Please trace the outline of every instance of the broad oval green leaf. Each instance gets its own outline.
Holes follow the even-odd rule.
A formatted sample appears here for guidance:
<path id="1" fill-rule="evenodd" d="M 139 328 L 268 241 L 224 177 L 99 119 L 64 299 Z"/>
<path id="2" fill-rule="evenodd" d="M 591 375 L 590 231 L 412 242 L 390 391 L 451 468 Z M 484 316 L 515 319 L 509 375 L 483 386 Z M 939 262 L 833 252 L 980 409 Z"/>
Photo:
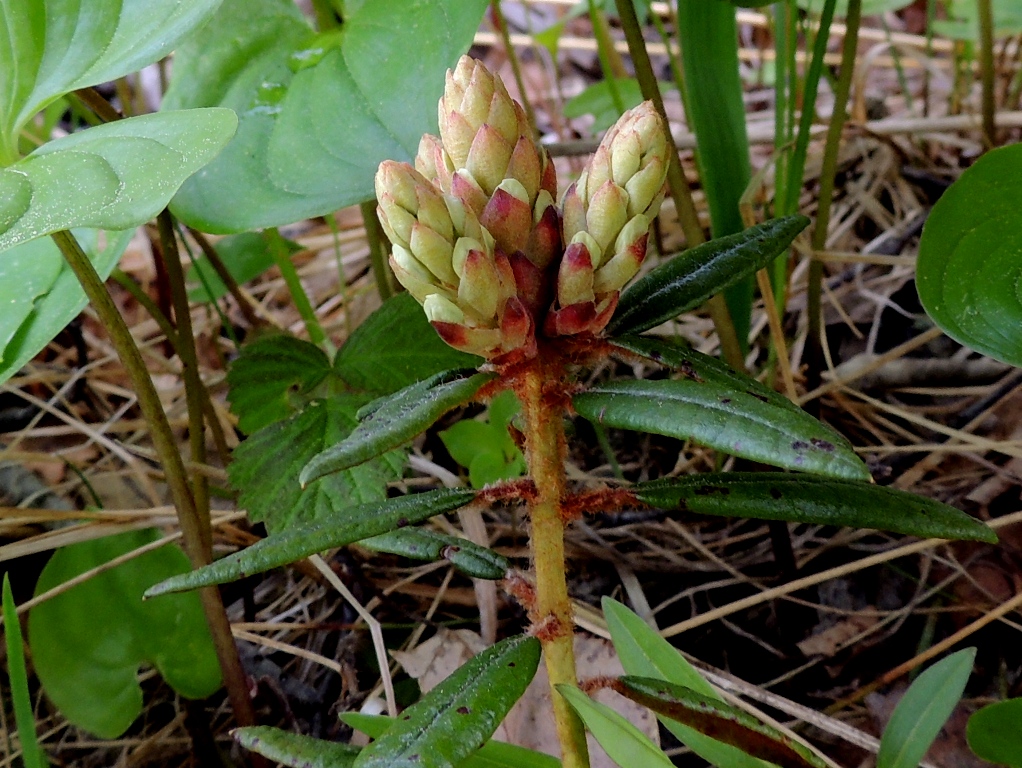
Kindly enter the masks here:
<path id="1" fill-rule="evenodd" d="M 912 4 L 913 0 L 862 0 L 862 16 L 878 15 L 899 10 Z M 825 0 L 798 0 L 798 7 L 814 13 L 821 13 Z M 848 0 L 836 0 L 835 16 L 842 17 L 847 16 L 848 6 Z"/>
<path id="2" fill-rule="evenodd" d="M 600 425 L 652 433 L 683 439 L 690 439 L 727 453 L 780 467 L 838 478 L 870 479 L 869 471 L 843 440 L 836 441 L 834 432 L 802 411 L 779 407 L 749 388 L 736 389 L 729 382 L 689 379 L 676 380 L 634 380 L 603 383 L 573 397 L 574 407 L 580 415 Z"/>
<path id="3" fill-rule="evenodd" d="M 485 0 L 396 0 L 367 3 L 349 9 L 341 30 L 315 36 L 290 0 L 226 0 L 214 20 L 176 50 L 174 78 L 165 99 L 165 109 L 220 105 L 234 108 L 242 118 L 238 134 L 220 158 L 183 186 L 173 205 L 176 215 L 204 231 L 230 232 L 282 224 L 325 213 L 373 197 L 373 177 L 379 163 L 387 158 L 411 160 L 423 133 L 436 131 L 436 102 L 443 91 L 444 73 L 469 46 L 486 6 Z"/>
<path id="4" fill-rule="evenodd" d="M 975 647 L 964 649 L 931 666 L 914 681 L 899 702 L 883 733 L 877 758 L 877 768 L 916 768 L 954 709 L 962 695 L 973 667 L 976 651 Z"/>
<path id="5" fill-rule="evenodd" d="M 1016 698 L 985 706 L 969 718 L 966 731 L 967 741 L 972 751 L 985 761 L 1015 768 L 1022 768 L 1022 721 L 1022 698 Z"/>
<path id="6" fill-rule="evenodd" d="M 552 756 L 519 746 L 490 739 L 478 751 L 458 763 L 458 768 L 561 768 L 561 762 Z M 373 738 L 379 738 L 396 722 L 395 718 L 351 712 L 339 714 L 339 719 L 343 722 Z"/>
<path id="7" fill-rule="evenodd" d="M 235 729 L 231 734 L 239 744 L 249 750 L 291 768 L 350 768 L 360 750 L 350 745 L 322 740 L 268 726 L 252 726 Z"/>
<path id="8" fill-rule="evenodd" d="M 69 721 L 106 740 L 120 736 L 142 712 L 142 691 L 136 679 L 140 664 L 152 664 L 175 690 L 189 698 L 206 698 L 220 687 L 220 670 L 198 595 L 178 595 L 146 603 L 140 601 L 143 591 L 157 581 L 188 571 L 189 561 L 175 545 L 169 545 L 142 555 L 94 577 L 30 609 L 28 635 L 35 670 L 47 695 Z M 157 530 L 144 530 L 78 543 L 57 550 L 44 568 L 36 587 L 37 595 L 158 538 Z"/>
<path id="9" fill-rule="evenodd" d="M 403 292 L 386 301 L 355 329 L 339 351 L 334 363 L 337 372 L 351 387 L 383 395 L 397 391 L 440 372 L 460 368 L 478 367 L 483 359 L 454 349 L 441 340 L 427 320 L 420 304 L 408 292 Z"/>
<path id="10" fill-rule="evenodd" d="M 611 759 L 623 768 L 638 766 L 645 768 L 674 768 L 671 759 L 633 724 L 611 708 L 592 699 L 576 687 L 559 683 L 557 690 L 566 700 Z"/>
<path id="11" fill-rule="evenodd" d="M 931 211 L 921 236 L 917 268 L 917 287 L 923 306 L 934 321 L 953 339 L 980 352 L 1017 366 L 1022 364 L 1022 209 L 1017 205 L 1022 193 L 1022 144 L 994 149 L 983 156 L 946 191 Z"/>
<path id="12" fill-rule="evenodd" d="M 996 543 L 998 538 L 992 529 L 961 511 L 935 500 L 887 487 L 861 482 L 783 473 L 734 472 L 690 475 L 641 483 L 629 488 L 640 501 L 656 508 L 706 514 L 813 524 L 872 528 L 921 537 L 972 540 Z"/>
<path id="13" fill-rule="evenodd" d="M 850 443 L 839 433 L 810 416 L 785 396 L 746 375 L 736 373 L 726 363 L 670 341 L 647 336 L 625 336 L 614 339 L 614 345 L 625 351 L 637 354 L 680 373 L 691 384 L 691 388 L 703 387 L 708 396 L 715 396 L 721 404 L 740 410 L 753 419 L 760 418 L 770 407 L 781 411 L 772 420 L 775 426 L 784 425 L 801 436 L 801 442 L 817 447 L 844 463 L 837 476 L 870 479 L 868 469 L 855 453 Z M 797 463 L 797 453 L 805 450 L 795 449 L 795 469 L 805 468 Z"/>
<path id="14" fill-rule="evenodd" d="M 703 696 L 721 700 L 715 690 L 687 660 L 671 644 L 624 605 L 608 597 L 603 597 L 602 606 L 615 649 L 627 674 L 664 679 L 695 691 Z M 660 718 L 665 727 L 694 752 L 712 765 L 730 768 L 770 768 L 768 764 L 751 756 L 731 745 L 718 741 L 674 720 Z"/>
<path id="15" fill-rule="evenodd" d="M 164 57 L 192 30 L 208 19 L 222 0 L 16 0 L 0 5 L 0 26 L 7 34 L 0 35 L 0 145 L 15 149 L 18 133 L 23 125 L 50 102 L 70 91 L 117 79 Z"/>
<path id="16" fill-rule="evenodd" d="M 360 541 L 360 546 L 378 552 L 386 552 L 418 560 L 447 560 L 460 571 L 473 578 L 496 580 L 504 578 L 511 565 L 507 559 L 492 550 L 465 539 L 422 528 L 405 528 Z"/>
<path id="17" fill-rule="evenodd" d="M 376 741 L 363 750 L 354 764 L 357 768 L 452 768 L 483 746 L 530 683 L 536 671 L 541 653 L 540 643 L 535 637 L 520 635 L 499 642 L 475 656 L 404 713 L 397 723 Z"/>
<path id="18" fill-rule="evenodd" d="M 322 399 L 312 400 L 304 409 L 289 418 L 266 426 L 249 437 L 235 450 L 228 471 L 232 486 L 239 490 L 239 502 L 254 520 L 264 522 L 271 534 L 296 525 L 305 525 L 327 520 L 353 505 L 382 501 L 387 498 L 387 484 L 401 476 L 407 454 L 402 450 L 388 451 L 361 464 L 333 474 L 321 481 L 303 488 L 298 479 L 299 472 L 311 458 L 348 437 L 357 423 L 357 409 L 366 402 L 367 396 L 345 393 Z"/>
<path id="19" fill-rule="evenodd" d="M 317 455 L 306 464 L 299 477 L 303 486 L 326 475 L 356 466 L 405 443 L 433 424 L 446 412 L 469 401 L 484 384 L 494 379 L 496 374 L 474 373 L 470 370 L 457 370 L 441 373 L 372 402 L 359 411 L 360 422 L 346 439 Z"/>
<path id="20" fill-rule="evenodd" d="M 277 334 L 257 339 L 243 346 L 238 357 L 231 365 L 227 377 L 229 389 L 228 396 L 232 412 L 239 416 L 238 427 L 247 434 L 252 434 L 264 427 L 287 418 L 300 409 L 301 404 L 294 399 L 308 394 L 318 384 L 331 373 L 330 361 L 324 352 L 316 345 L 287 334 Z"/>
<path id="21" fill-rule="evenodd" d="M 680 254 L 659 265 L 637 281 L 622 294 L 618 307 L 607 329 L 611 336 L 645 331 L 699 306 L 709 298 L 768 264 L 788 247 L 794 239 L 810 223 L 806 216 L 794 215 L 768 221 L 736 234 L 714 239 Z"/>
<path id="22" fill-rule="evenodd" d="M 26 290 L 28 273 L 21 270 L 22 263 L 32 263 L 31 273 L 48 274 L 56 272 L 56 278 L 28 304 L 19 301 L 4 304 L 4 288 L 0 288 L 0 367 L 0 384 L 14 375 L 80 313 L 87 303 L 87 298 L 72 270 L 67 265 L 56 244 L 48 238 L 40 238 L 20 245 L 0 254 L 0 286 L 16 286 L 22 294 L 34 293 L 43 283 L 36 283 L 36 289 Z M 106 279 L 116 265 L 131 239 L 133 231 L 101 233 L 95 230 L 74 230 L 73 233 L 102 279 Z"/>
<path id="23" fill-rule="evenodd" d="M 0 251 L 51 233 L 75 227 L 124 229 L 142 224 L 164 208 L 183 181 L 217 155 L 234 133 L 238 120 L 232 111 L 216 108 L 151 114 L 98 126 L 49 142 L 19 162 L 0 170 L 0 198 L 22 194 L 26 181 L 31 189 L 30 205 L 0 232 Z"/>
<path id="24" fill-rule="evenodd" d="M 612 687 L 622 695 L 657 713 L 693 728 L 699 732 L 736 747 L 751 755 L 784 768 L 826 768 L 827 764 L 805 747 L 776 729 L 760 722 L 745 712 L 722 702 L 716 697 L 706 696 L 684 686 L 657 679 L 639 676 L 624 676 Z"/>
<path id="25" fill-rule="evenodd" d="M 145 598 L 225 583 L 281 566 L 329 549 L 343 546 L 425 520 L 436 515 L 452 511 L 472 501 L 476 494 L 472 490 L 442 489 L 347 508 L 315 524 L 289 527 L 243 550 L 223 558 L 205 567 L 167 579 L 145 591 Z"/>

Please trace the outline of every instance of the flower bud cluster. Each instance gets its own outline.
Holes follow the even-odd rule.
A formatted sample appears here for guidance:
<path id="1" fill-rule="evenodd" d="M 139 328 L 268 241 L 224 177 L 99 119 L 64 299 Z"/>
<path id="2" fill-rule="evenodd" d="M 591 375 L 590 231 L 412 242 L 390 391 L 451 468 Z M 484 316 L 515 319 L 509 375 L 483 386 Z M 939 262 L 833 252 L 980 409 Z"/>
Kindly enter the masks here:
<path id="1" fill-rule="evenodd" d="M 440 137 L 424 135 L 413 167 L 390 161 L 383 162 L 375 180 L 381 221 L 394 247 L 390 261 L 398 280 L 422 304 L 432 324 L 450 345 L 492 359 L 515 353 L 526 357 L 535 353 L 536 335 L 559 336 L 602 331 L 611 317 L 622 287 L 635 275 L 645 257 L 648 229 L 662 202 L 667 163 L 667 137 L 659 117 L 648 103 L 629 111 L 605 137 L 588 167 L 566 193 L 561 209 L 555 204 L 556 178 L 552 161 L 534 139 L 522 107 L 509 96 L 502 82 L 474 60 L 463 56 L 454 72 L 448 72 L 445 93 L 439 104 Z"/>

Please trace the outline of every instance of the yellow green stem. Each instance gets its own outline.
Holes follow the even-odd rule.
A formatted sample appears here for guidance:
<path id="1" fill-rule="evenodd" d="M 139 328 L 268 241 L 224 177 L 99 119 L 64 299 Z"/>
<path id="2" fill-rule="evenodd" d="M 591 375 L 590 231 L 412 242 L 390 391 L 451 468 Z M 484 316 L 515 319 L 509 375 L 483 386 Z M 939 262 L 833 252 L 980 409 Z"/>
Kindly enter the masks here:
<path id="1" fill-rule="evenodd" d="M 518 393 L 523 405 L 526 441 L 526 456 L 529 472 L 536 486 L 536 497 L 530 507 L 532 552 L 535 564 L 536 584 L 535 616 L 551 687 L 554 714 L 564 768 L 589 768 L 588 753 L 583 725 L 565 700 L 555 690 L 557 684 L 578 685 L 573 646 L 573 620 L 565 576 L 564 523 L 561 506 L 565 491 L 564 459 L 566 450 L 561 409 L 548 400 L 546 386 L 558 386 L 561 371 L 543 365 L 539 360 L 526 372 Z"/>

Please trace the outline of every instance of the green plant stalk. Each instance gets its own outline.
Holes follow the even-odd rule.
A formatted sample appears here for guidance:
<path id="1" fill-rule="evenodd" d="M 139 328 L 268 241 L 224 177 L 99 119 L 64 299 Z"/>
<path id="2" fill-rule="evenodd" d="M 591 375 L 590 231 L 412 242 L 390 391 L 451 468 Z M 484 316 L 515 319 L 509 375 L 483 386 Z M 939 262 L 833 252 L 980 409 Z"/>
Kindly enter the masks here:
<path id="1" fill-rule="evenodd" d="M 112 279 L 127 291 L 147 312 L 157 324 L 164 336 L 178 354 L 179 341 L 177 331 L 156 304 L 132 278 L 119 269 L 115 269 L 111 275 Z M 230 457 L 230 450 L 207 389 L 203 384 L 202 390 L 203 410 L 222 460 L 226 463 Z M 88 481 L 81 475 L 82 482 L 88 486 Z"/>
<path id="2" fill-rule="evenodd" d="M 30 695 L 21 628 L 9 581 L 9 573 L 5 571 L 2 588 L 2 610 L 6 642 L 8 675 L 17 731 L 21 749 L 21 759 L 25 768 L 44 768 L 48 763 L 37 740 L 34 716 Z"/>
<path id="3" fill-rule="evenodd" d="M 775 201 L 776 215 L 784 215 L 790 211 L 780 209 L 787 197 L 786 184 L 788 180 L 789 153 L 793 130 L 792 120 L 797 78 L 794 56 L 794 14 L 789 0 L 782 0 L 773 4 L 775 65 L 775 136 L 774 140 L 775 162 Z M 776 268 L 772 274 L 775 295 L 777 291 Z"/>
<path id="4" fill-rule="evenodd" d="M 665 126 L 669 126 L 660 90 L 649 59 L 641 29 L 631 0 L 616 0 L 619 17 L 624 31 L 638 81 L 644 98 L 652 101 Z M 668 185 L 675 203 L 677 214 L 690 249 L 706 241 L 704 236 L 676 146 L 672 140 L 669 144 L 671 152 L 667 177 Z M 715 295 L 707 304 L 719 337 L 724 358 L 737 371 L 744 371 L 744 357 L 741 344 L 723 298 Z"/>
<path id="5" fill-rule="evenodd" d="M 854 71 L 862 4 L 862 0 L 849 0 L 840 74 L 835 89 L 835 104 L 828 130 L 821 172 L 817 216 L 812 238 L 813 251 L 819 251 L 825 249 L 834 189 L 834 183 L 842 132 L 847 116 L 847 105 Z M 815 259 L 810 262 L 808 281 L 808 312 L 809 380 L 806 384 L 811 391 L 818 385 L 822 367 L 822 311 L 821 300 L 823 269 L 823 262 Z"/>
<path id="6" fill-rule="evenodd" d="M 387 253 L 388 249 L 385 244 L 385 236 L 378 219 L 374 202 L 367 201 L 360 204 L 360 208 L 363 220 L 370 252 L 370 262 L 377 288 L 381 301 L 385 301 L 395 294 L 395 288 L 392 281 L 392 273 L 387 262 Z M 341 277 L 343 283 L 343 273 Z"/>
<path id="7" fill-rule="evenodd" d="M 203 394 L 204 386 L 199 373 L 198 360 L 182 263 L 177 245 L 174 223 L 168 210 L 164 209 L 157 217 L 161 256 L 167 272 L 171 290 L 178 345 L 177 350 L 182 366 L 189 426 L 189 443 L 191 462 L 206 463 L 205 426 L 203 415 Z M 204 540 L 202 545 L 212 551 L 212 531 L 210 523 L 208 480 L 203 473 L 194 473 L 192 481 L 192 493 Z"/>
<path id="8" fill-rule="evenodd" d="M 203 233 L 189 227 L 188 231 L 199 247 L 237 304 L 246 321 L 254 328 L 264 327 L 267 323 L 257 315 L 252 305 L 252 299 L 242 292 L 239 285 L 222 260 L 214 247 Z"/>
<path id="9" fill-rule="evenodd" d="M 128 374 L 149 428 L 158 458 L 163 467 L 166 480 L 177 514 L 185 551 L 195 569 L 212 562 L 211 552 L 203 547 L 202 524 L 198 517 L 184 465 L 161 402 L 129 329 L 88 257 L 70 232 L 56 232 L 52 237 L 74 273 L 110 336 L 111 341 Z M 236 722 L 241 726 L 255 724 L 255 714 L 248 694 L 245 676 L 218 589 L 205 588 L 198 591 L 215 647 Z"/>
<path id="10" fill-rule="evenodd" d="M 304 323 L 311 342 L 324 349 L 332 357 L 335 351 L 317 318 L 314 309 L 288 253 L 284 240 L 275 226 L 264 230 L 270 246 L 271 253 L 278 268 L 292 297 L 296 308 Z"/>
<path id="11" fill-rule="evenodd" d="M 573 645 L 573 617 L 566 584 L 564 548 L 564 521 L 561 515 L 561 501 L 565 492 L 564 466 L 566 445 L 561 412 L 547 397 L 546 385 L 559 386 L 564 372 L 543 365 L 543 349 L 525 374 L 516 394 L 522 402 L 522 414 L 525 427 L 525 455 L 529 473 L 536 486 L 536 497 L 530 505 L 531 547 L 536 572 L 536 601 L 533 609 L 550 683 L 553 710 L 565 768 L 589 768 L 588 753 L 583 724 L 565 700 L 557 692 L 555 686 L 559 684 L 578 686 Z"/>
<path id="12" fill-rule="evenodd" d="M 609 31 L 605 16 L 596 5 L 595 0 L 589 0 L 588 4 L 590 18 L 597 45 L 597 52 L 604 78 L 609 90 L 613 104 L 619 116 L 625 112 L 625 106 L 617 85 L 617 78 L 626 76 L 618 70 L 621 64 L 619 56 L 616 62 L 612 58 L 612 53 L 616 53 Z"/>
<path id="13" fill-rule="evenodd" d="M 709 209 L 713 236 L 718 237 L 741 232 L 744 228 L 739 205 L 751 179 L 751 170 L 742 85 L 740 81 L 735 8 L 728 0 L 702 0 L 698 2 L 679 0 L 677 7 L 678 26 L 686 88 L 686 118 L 697 139 L 696 158 Z M 724 292 L 742 351 L 746 349 L 750 327 L 754 278 L 748 277 Z"/>
<path id="14" fill-rule="evenodd" d="M 978 11 L 979 33 L 979 53 L 981 76 L 982 100 L 982 122 L 985 142 L 987 149 L 993 148 L 996 144 L 995 103 L 995 71 L 993 46 L 994 30 L 992 0 L 976 0 Z"/>
<path id="15" fill-rule="evenodd" d="M 493 10 L 499 30 L 518 90 L 521 102 L 530 125 L 535 132 L 536 126 L 536 120 L 534 111 L 527 93 L 518 57 L 512 44 L 506 19 L 500 7 L 500 0 L 492 0 L 491 6 Z"/>

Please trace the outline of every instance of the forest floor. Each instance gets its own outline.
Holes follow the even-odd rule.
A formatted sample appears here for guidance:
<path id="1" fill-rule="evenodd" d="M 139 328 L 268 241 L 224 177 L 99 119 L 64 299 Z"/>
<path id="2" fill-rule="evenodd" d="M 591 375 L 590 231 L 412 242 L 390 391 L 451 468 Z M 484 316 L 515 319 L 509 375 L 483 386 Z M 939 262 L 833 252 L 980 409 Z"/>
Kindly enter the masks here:
<path id="1" fill-rule="evenodd" d="M 939 768 L 982 766 L 964 744 L 967 715 L 989 701 L 1022 693 L 1022 618 L 1013 610 L 988 623 L 983 616 L 1014 599 L 1022 586 L 1022 372 L 964 349 L 936 330 L 918 304 L 913 266 L 922 224 L 938 196 L 982 151 L 977 84 L 960 73 L 962 48 L 939 36 L 928 44 L 917 4 L 898 14 L 865 20 L 826 251 L 815 254 L 825 265 L 826 364 L 821 385 L 808 391 L 805 374 L 807 249 L 795 251 L 784 323 L 799 401 L 851 439 L 879 483 L 940 499 L 995 525 L 1000 545 L 927 541 L 874 532 L 791 524 L 786 537 L 758 521 L 668 517 L 650 512 L 600 516 L 573 525 L 568 534 L 569 587 L 576 605 L 586 676 L 606 673 L 613 661 L 598 602 L 604 594 L 623 599 L 734 695 L 813 740 L 841 767 L 871 766 L 871 746 L 913 675 L 926 666 L 934 646 L 979 648 L 965 698 L 926 759 Z M 121 530 L 154 526 L 173 536 L 174 523 L 128 380 L 95 316 L 89 311 L 0 392 L 0 505 L 0 557 L 11 571 L 19 604 L 52 548 Z M 335 714 L 374 706 L 381 696 L 369 635 L 353 607 L 311 569 L 291 568 L 228 586 L 223 591 L 243 659 L 255 685 L 260 721 L 327 738 L 348 738 Z M 333 554 L 329 563 L 381 625 L 393 655 L 398 695 L 407 699 L 461 662 L 479 642 L 480 624 L 512 632 L 525 620 L 519 607 L 498 591 L 478 587 L 443 563 L 422 565 L 352 547 Z M 232 721 L 222 696 L 188 706 L 152 673 L 142 674 L 146 711 L 124 738 L 103 742 L 69 725 L 41 695 L 36 701 L 37 727 L 46 750 L 64 766 L 188 765 L 195 740 L 210 735 L 227 748 Z M 529 101 L 563 176 L 579 170 L 592 146 L 591 117 L 565 118 L 564 101 L 601 77 L 591 27 L 585 15 L 566 24 L 555 63 L 528 31 L 548 27 L 570 4 L 559 2 L 510 3 L 503 3 Z M 294 261 L 323 324 L 338 344 L 378 305 L 358 208 L 283 231 L 302 246 Z M 609 455 L 586 424 L 573 426 L 569 476 L 573 482 L 642 479 L 717 466 L 713 452 L 671 439 L 609 432 Z M 773 148 L 772 44 L 763 14 L 740 11 L 742 65 L 754 172 L 768 166 Z M 146 354 L 173 424 L 184 437 L 187 420 L 179 362 L 170 356 L 158 326 L 127 292 L 114 294 Z M 520 510 L 503 508 L 476 519 L 434 523 L 479 538 L 527 568 L 526 527 Z M 203 376 L 228 424 L 224 361 L 235 353 L 209 305 L 194 305 Z M 435 431 L 466 415 L 458 412 L 417 442 L 405 486 L 422 488 L 464 480 Z M 210 466 L 206 475 L 226 492 L 215 496 L 215 551 L 225 554 L 256 540 L 259 534 L 234 507 L 222 466 Z M 271 324 L 302 335 L 303 326 L 278 273 L 272 269 L 245 287 L 260 315 Z M 518 94 L 505 46 L 487 17 L 471 53 L 502 74 L 513 96 Z M 121 268 L 160 298 L 148 235 L 140 230 Z M 673 331 L 704 353 L 720 352 L 709 317 L 695 313 L 676 322 Z M 761 303 L 754 310 L 748 369 L 762 371 L 768 357 L 767 319 Z M 679 97 L 671 91 L 666 103 L 691 182 L 698 178 Z M 800 212 L 815 212 L 822 139 L 812 143 Z M 660 243 L 667 254 L 684 246 L 669 202 L 661 218 Z M 43 511 L 82 509 L 101 498 L 103 510 L 54 529 Z M 1019 140 L 1018 103 L 1001 105 L 1002 142 Z M 507 726 L 507 737 L 543 741 L 527 712 Z M 650 42 L 654 65 L 668 72 L 662 44 Z M 1018 67 L 1019 45 L 1003 46 L 1003 60 Z M 828 116 L 833 96 L 824 84 L 819 112 Z M 830 50 L 839 52 L 843 28 L 836 25 Z M 244 328 L 244 317 L 231 305 L 228 320 Z M 700 764 L 677 749 L 678 765 Z"/>

